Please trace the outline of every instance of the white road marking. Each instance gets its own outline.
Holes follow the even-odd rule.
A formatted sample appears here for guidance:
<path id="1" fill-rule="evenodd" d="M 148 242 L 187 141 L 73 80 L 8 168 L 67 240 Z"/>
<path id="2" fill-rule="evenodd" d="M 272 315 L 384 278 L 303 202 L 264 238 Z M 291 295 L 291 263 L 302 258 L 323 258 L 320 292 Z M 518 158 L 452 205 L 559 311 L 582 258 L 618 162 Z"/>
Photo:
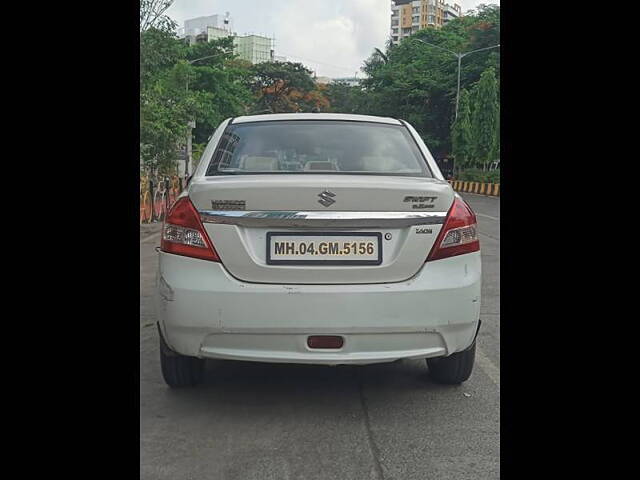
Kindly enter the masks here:
<path id="1" fill-rule="evenodd" d="M 160 236 L 161 232 L 157 232 L 157 233 L 151 235 L 144 238 L 140 240 L 140 243 L 144 243 L 150 240 Z"/>
<path id="2" fill-rule="evenodd" d="M 495 220 L 499 221 L 499 217 L 494 217 L 489 215 L 478 213 L 476 213 L 477 216 L 484 217 Z"/>
<path id="3" fill-rule="evenodd" d="M 479 347 L 476 347 L 476 359 L 478 364 L 481 368 L 489 377 L 499 389 L 500 387 L 500 371 L 482 351 Z"/>

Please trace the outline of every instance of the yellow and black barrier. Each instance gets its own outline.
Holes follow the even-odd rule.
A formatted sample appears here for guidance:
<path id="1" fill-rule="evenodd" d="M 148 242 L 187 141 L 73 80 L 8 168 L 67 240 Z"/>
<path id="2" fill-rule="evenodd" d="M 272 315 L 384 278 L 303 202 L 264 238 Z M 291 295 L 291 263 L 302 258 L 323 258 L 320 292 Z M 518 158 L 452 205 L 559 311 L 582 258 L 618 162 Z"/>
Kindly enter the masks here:
<path id="1" fill-rule="evenodd" d="M 449 180 L 449 182 L 452 186 L 454 190 L 460 192 L 473 193 L 490 196 L 500 196 L 500 184 L 475 182 L 468 181 L 454 180 Z"/>

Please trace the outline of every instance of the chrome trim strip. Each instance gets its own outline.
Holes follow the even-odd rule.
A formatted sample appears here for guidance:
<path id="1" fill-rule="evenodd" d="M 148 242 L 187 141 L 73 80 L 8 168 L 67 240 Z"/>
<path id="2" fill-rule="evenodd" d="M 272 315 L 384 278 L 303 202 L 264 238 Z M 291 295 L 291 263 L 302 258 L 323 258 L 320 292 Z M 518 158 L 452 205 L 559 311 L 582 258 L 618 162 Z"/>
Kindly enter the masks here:
<path id="1" fill-rule="evenodd" d="M 227 224 L 251 227 L 267 226 L 272 227 L 335 227 L 356 228 L 383 227 L 398 228 L 416 225 L 427 225 L 444 224 L 448 212 L 375 212 L 331 211 L 327 212 L 319 211 L 264 211 L 214 210 L 199 210 L 200 216 L 203 223 Z"/>

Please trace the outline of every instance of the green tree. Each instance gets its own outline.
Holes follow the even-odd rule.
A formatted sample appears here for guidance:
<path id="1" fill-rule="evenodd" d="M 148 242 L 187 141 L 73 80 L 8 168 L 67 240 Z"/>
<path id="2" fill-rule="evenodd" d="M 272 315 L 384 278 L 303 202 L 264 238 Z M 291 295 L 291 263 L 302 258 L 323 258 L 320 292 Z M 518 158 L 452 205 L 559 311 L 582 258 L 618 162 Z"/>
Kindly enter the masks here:
<path id="1" fill-rule="evenodd" d="M 413 124 L 437 157 L 445 154 L 450 148 L 450 119 L 453 114 L 455 95 L 455 61 L 444 52 L 427 46 L 411 38 L 388 50 L 386 63 L 377 51 L 366 63 L 363 69 L 368 76 L 361 82 L 368 98 L 363 107 L 367 109 L 366 113 L 405 119 Z M 421 38 L 426 37 L 428 41 L 450 49 L 456 49 L 455 45 L 449 44 L 452 39 L 446 39 L 434 30 L 425 30 L 414 34 Z M 433 40 L 434 34 L 439 39 Z"/>
<path id="2" fill-rule="evenodd" d="M 492 150 L 490 154 L 490 158 L 491 162 L 498 161 L 499 161 L 500 157 L 500 113 L 498 110 L 498 114 L 496 130 L 496 141 L 494 145 L 494 149 Z"/>
<path id="3" fill-rule="evenodd" d="M 173 66 L 176 62 L 185 57 L 187 48 L 183 42 L 179 41 L 173 32 L 166 31 L 155 28 L 150 28 L 140 34 L 140 75 L 141 89 L 143 90 L 153 83 L 155 77 L 163 71 Z"/>
<path id="4" fill-rule="evenodd" d="M 141 161 L 145 169 L 153 174 L 170 172 L 175 162 L 180 136 L 186 134 L 186 125 L 185 120 L 190 112 L 192 106 L 187 97 L 182 79 L 186 79 L 187 67 L 177 62 L 184 56 L 184 47 L 171 31 L 159 29 L 153 26 L 141 31 L 140 38 L 140 143 Z M 141 3 L 141 22 L 143 16 Z"/>
<path id="5" fill-rule="evenodd" d="M 454 123 L 452 129 L 452 150 L 455 160 L 455 166 L 458 173 L 463 169 L 472 164 L 472 151 L 473 141 L 471 129 L 471 121 L 470 98 L 469 92 L 464 88 L 460 95 L 460 99 L 458 117 Z"/>
<path id="6" fill-rule="evenodd" d="M 447 27 L 465 30 L 463 34 L 467 39 L 467 44 L 464 51 L 470 51 L 500 44 L 500 6 L 481 4 L 474 10 L 467 12 L 466 16 L 456 20 L 457 24 L 448 23 Z M 500 49 L 493 49 L 485 51 L 478 52 L 463 59 L 462 84 L 470 85 L 478 81 L 482 72 L 492 66 L 496 71 L 496 77 L 500 77 Z"/>
<path id="7" fill-rule="evenodd" d="M 498 44 L 500 40 L 499 22 L 500 16 L 499 5 L 480 5 L 474 13 L 451 21 L 439 29 L 427 28 L 417 32 L 397 45 L 387 45 L 385 53 L 374 51 L 363 67 L 366 77 L 361 84 L 365 97 L 358 104 L 359 113 L 403 118 L 412 123 L 436 156 L 441 158 L 452 151 L 451 130 L 455 109 L 455 100 L 457 88 L 457 64 L 455 56 L 443 50 L 417 42 L 416 38 L 455 52 L 464 52 Z M 470 88 L 478 82 L 482 72 L 491 66 L 499 73 L 499 50 L 489 50 L 475 53 L 464 58 L 462 62 L 461 79 L 461 88 Z"/>
<path id="8" fill-rule="evenodd" d="M 196 120 L 194 135 L 196 144 L 206 142 L 214 128 L 225 118 L 243 114 L 253 99 L 249 86 L 250 73 L 247 65 L 237 61 L 233 52 L 233 40 L 228 38 L 189 47 L 171 31 L 151 27 L 140 33 L 140 147 L 142 164 L 151 174 L 174 173 L 178 156 L 178 149 L 186 143 L 189 121 Z"/>
<path id="9" fill-rule="evenodd" d="M 364 110 L 365 94 L 359 86 L 351 86 L 345 82 L 337 82 L 328 84 L 326 90 L 326 95 L 330 103 L 329 111 L 336 113 L 360 113 Z"/>
<path id="10" fill-rule="evenodd" d="M 473 140 L 473 154 L 480 167 L 481 164 L 485 171 L 487 166 L 492 160 L 491 155 L 496 153 L 496 146 L 498 139 L 499 106 L 497 81 L 493 67 L 489 67 L 481 76 L 480 80 L 473 90 L 472 100 L 471 128 Z"/>
<path id="11" fill-rule="evenodd" d="M 157 75 L 153 83 L 140 92 L 140 133 L 141 155 L 144 166 L 153 174 L 163 174 L 174 173 L 177 156 L 177 150 L 186 137 L 187 131 L 187 125 L 197 112 L 197 94 L 187 92 L 185 88 L 189 67 L 185 62 L 179 62 L 170 68 Z"/>
<path id="12" fill-rule="evenodd" d="M 247 109 L 253 100 L 250 84 L 251 79 L 250 64 L 239 61 L 233 51 L 233 39 L 229 37 L 201 44 L 197 44 L 188 48 L 185 54 L 187 60 L 192 61 L 202 59 L 190 65 L 189 86 L 189 91 L 196 95 L 197 111 L 195 116 L 196 126 L 194 133 L 196 143 L 205 143 L 212 131 L 226 118 L 247 114 Z"/>

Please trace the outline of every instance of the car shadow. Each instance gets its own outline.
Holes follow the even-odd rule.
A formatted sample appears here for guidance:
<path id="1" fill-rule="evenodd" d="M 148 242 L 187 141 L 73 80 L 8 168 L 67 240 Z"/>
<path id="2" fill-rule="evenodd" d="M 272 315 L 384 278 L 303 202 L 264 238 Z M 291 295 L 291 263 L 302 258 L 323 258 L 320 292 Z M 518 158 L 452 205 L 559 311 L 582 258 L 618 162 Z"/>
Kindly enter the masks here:
<path id="1" fill-rule="evenodd" d="M 235 407 L 262 407 L 276 404 L 313 406 L 330 410 L 344 408 L 345 403 L 355 402 L 362 403 L 373 390 L 377 398 L 393 397 L 398 398 L 429 395 L 439 391 L 449 391 L 460 387 L 440 385 L 431 380 L 424 360 L 403 360 L 395 362 L 362 366 L 349 365 L 331 366 L 292 364 L 279 364 L 218 360 L 207 360 L 203 383 L 195 388 L 177 389 L 167 389 L 168 395 L 172 398 L 213 406 L 222 404 Z"/>

